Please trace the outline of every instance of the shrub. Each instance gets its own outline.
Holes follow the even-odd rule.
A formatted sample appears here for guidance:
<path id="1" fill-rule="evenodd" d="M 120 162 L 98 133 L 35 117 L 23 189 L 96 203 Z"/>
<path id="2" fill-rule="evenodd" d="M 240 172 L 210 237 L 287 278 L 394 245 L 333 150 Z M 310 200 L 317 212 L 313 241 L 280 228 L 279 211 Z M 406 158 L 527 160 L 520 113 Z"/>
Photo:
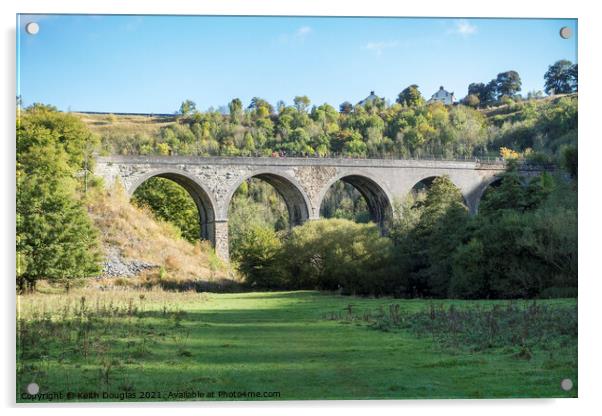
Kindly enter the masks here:
<path id="1" fill-rule="evenodd" d="M 466 298 L 473 299 L 486 298 L 488 293 L 488 288 L 484 255 L 484 250 L 482 242 L 473 238 L 465 245 L 459 246 L 453 255 L 452 277 L 450 283 L 450 297 L 455 298 Z"/>
<path id="2" fill-rule="evenodd" d="M 316 288 L 328 290 L 341 289 L 344 293 L 355 294 L 382 294 L 386 289 L 384 283 L 391 245 L 390 240 L 381 236 L 376 224 L 359 224 L 343 219 L 311 221 L 292 230 L 283 247 L 281 258 L 290 287 L 295 288 Z"/>
<path id="3" fill-rule="evenodd" d="M 237 249 L 239 262 L 239 271 L 245 276 L 247 284 L 253 287 L 260 288 L 283 288 L 284 286 L 276 259 L 279 253 L 281 247 L 281 243 L 275 231 L 268 227 L 254 225 L 249 228 L 245 234 L 240 237 Z"/>

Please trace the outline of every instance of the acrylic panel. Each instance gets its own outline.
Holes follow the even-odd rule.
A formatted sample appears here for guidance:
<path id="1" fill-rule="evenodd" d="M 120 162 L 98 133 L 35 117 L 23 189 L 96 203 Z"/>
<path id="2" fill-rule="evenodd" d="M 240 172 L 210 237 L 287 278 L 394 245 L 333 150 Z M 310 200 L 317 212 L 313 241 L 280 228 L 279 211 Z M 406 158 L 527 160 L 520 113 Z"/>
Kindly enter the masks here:
<path id="1" fill-rule="evenodd" d="M 17 324 L 16 401 L 23 403 L 65 402 L 509 398 L 577 397 L 577 215 L 578 19 L 552 19 L 252 16 L 75 15 L 22 14 L 17 16 L 16 267 Z"/>

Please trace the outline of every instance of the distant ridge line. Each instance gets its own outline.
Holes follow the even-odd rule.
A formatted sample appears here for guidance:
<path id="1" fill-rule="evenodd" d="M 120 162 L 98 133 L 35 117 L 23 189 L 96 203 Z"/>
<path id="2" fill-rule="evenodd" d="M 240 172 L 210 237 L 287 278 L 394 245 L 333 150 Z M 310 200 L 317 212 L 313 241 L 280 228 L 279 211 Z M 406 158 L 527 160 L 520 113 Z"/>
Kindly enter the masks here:
<path id="1" fill-rule="evenodd" d="M 67 111 L 71 113 L 85 114 L 108 115 L 132 116 L 138 116 L 157 117 L 155 116 L 164 117 L 176 117 L 176 114 L 170 113 L 172 114 L 160 113 L 141 113 L 119 112 L 112 112 L 90 111 Z"/>

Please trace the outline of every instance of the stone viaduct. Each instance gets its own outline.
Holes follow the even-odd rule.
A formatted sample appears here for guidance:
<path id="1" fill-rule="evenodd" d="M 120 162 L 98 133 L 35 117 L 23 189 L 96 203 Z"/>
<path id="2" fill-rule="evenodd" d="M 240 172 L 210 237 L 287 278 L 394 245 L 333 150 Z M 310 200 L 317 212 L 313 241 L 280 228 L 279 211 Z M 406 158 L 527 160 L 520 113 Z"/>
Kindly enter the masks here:
<path id="1" fill-rule="evenodd" d="M 395 199 L 402 199 L 419 183 L 427 183 L 435 177 L 447 175 L 462 193 L 467 207 L 471 213 L 476 213 L 479 202 L 486 188 L 492 184 L 505 169 L 504 162 L 482 163 L 474 161 L 360 159 L 303 158 L 182 157 L 177 156 L 113 156 L 96 158 L 95 174 L 102 177 L 108 185 L 120 181 L 129 195 L 133 194 L 137 187 L 149 178 L 157 176 L 172 180 L 186 189 L 197 205 L 200 217 L 201 238 L 211 241 L 220 257 L 228 259 L 228 209 L 232 196 L 243 181 L 255 177 L 270 183 L 282 196 L 287 205 L 291 227 L 319 217 L 322 200 L 329 189 L 336 181 L 341 180 L 354 186 L 365 198 L 373 221 L 383 226 L 386 217 L 392 215 L 392 204 Z M 520 171 L 521 175 L 530 176 L 535 172 L 527 169 Z"/>

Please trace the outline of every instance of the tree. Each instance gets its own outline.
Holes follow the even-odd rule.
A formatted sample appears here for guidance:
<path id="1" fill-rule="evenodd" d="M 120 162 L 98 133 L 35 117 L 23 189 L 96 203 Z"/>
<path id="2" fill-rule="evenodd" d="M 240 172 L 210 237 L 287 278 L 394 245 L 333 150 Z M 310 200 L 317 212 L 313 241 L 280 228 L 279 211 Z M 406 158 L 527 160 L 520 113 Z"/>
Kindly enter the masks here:
<path id="1" fill-rule="evenodd" d="M 100 255 L 97 230 L 93 226 L 82 203 L 68 190 L 68 181 L 63 182 L 60 178 L 21 174 L 18 179 L 17 206 L 17 251 L 20 261 L 17 267 L 17 280 L 20 290 L 28 289 L 33 291 L 38 280 L 43 279 L 68 284 L 68 280 L 96 276 L 100 271 Z"/>
<path id="2" fill-rule="evenodd" d="M 382 294 L 383 289 L 382 282 L 384 276 L 383 269 L 387 266 L 390 247 L 390 241 L 382 237 L 376 224 L 358 224 L 344 219 L 313 220 L 293 229 L 284 244 L 280 260 L 284 267 L 291 289 L 312 289 L 316 288 L 331 290 L 342 288 L 345 293 L 366 294 Z"/>
<path id="3" fill-rule="evenodd" d="M 23 112 L 17 123 L 17 231 L 17 281 L 21 290 L 26 288 L 34 289 L 38 280 L 45 279 L 67 283 L 69 279 L 93 276 L 100 271 L 99 263 L 100 259 L 97 231 L 93 226 L 81 201 L 75 176 L 85 166 L 94 138 L 79 119 L 69 114 L 59 113 L 49 106 L 34 105 Z"/>
<path id="4" fill-rule="evenodd" d="M 259 288 L 280 289 L 285 288 L 285 283 L 282 278 L 279 269 L 280 265 L 277 257 L 280 253 L 282 243 L 273 229 L 264 226 L 256 225 L 252 225 L 240 239 L 237 249 L 238 269 L 245 277 L 247 284 L 254 288 Z"/>
<path id="5" fill-rule="evenodd" d="M 264 99 L 257 97 L 253 97 L 250 104 L 248 108 L 253 111 L 256 117 L 261 118 L 265 118 L 269 116 L 274 113 L 274 109 L 272 105 Z"/>
<path id="6" fill-rule="evenodd" d="M 231 121 L 237 125 L 240 121 L 243 113 L 242 110 L 242 103 L 240 99 L 238 98 L 233 98 L 228 105 L 230 116 Z"/>
<path id="7" fill-rule="evenodd" d="M 281 114 L 286 108 L 286 103 L 282 100 L 278 100 L 276 104 L 276 109 L 279 114 Z"/>
<path id="8" fill-rule="evenodd" d="M 560 60 L 548 67 L 548 69 L 544 76 L 545 84 L 544 89 L 546 93 L 550 95 L 571 93 L 577 91 L 578 75 L 577 64 L 573 65 L 571 61 L 565 60 Z"/>
<path id="9" fill-rule="evenodd" d="M 497 97 L 505 96 L 512 97 L 518 93 L 521 89 L 521 80 L 519 74 L 515 71 L 512 70 L 504 72 L 498 74 L 496 80 L 496 90 Z"/>
<path id="10" fill-rule="evenodd" d="M 399 94 L 396 102 L 402 105 L 409 107 L 415 107 L 419 106 L 424 105 L 425 101 L 421 94 L 417 85 L 413 84 L 406 88 L 401 92 Z"/>
<path id="11" fill-rule="evenodd" d="M 498 98 L 498 85 L 496 79 L 493 79 L 487 84 L 486 85 L 482 95 L 480 99 L 482 104 L 483 103 L 491 103 L 497 100 Z"/>
<path id="12" fill-rule="evenodd" d="M 186 117 L 187 117 L 196 111 L 196 104 L 192 100 L 186 99 L 188 100 L 183 101 L 178 112 L 181 116 Z"/>
<path id="13" fill-rule="evenodd" d="M 431 296 L 444 297 L 448 295 L 449 281 L 451 275 L 452 263 L 450 255 L 465 238 L 467 231 L 468 212 L 462 201 L 462 194 L 448 177 L 437 177 L 433 181 L 426 194 L 426 198 L 417 201 L 402 215 L 413 219 L 409 224 L 402 221 L 396 223 L 405 228 L 400 232 L 393 232 L 396 237 L 396 257 L 395 262 L 399 264 L 398 275 L 398 287 L 404 287 L 407 293 L 420 296 Z"/>
<path id="14" fill-rule="evenodd" d="M 568 145 L 563 148 L 561 154 L 561 164 L 564 169 L 568 171 L 572 178 L 577 178 L 578 172 L 578 151 L 576 145 Z"/>
<path id="15" fill-rule="evenodd" d="M 480 99 L 485 97 L 486 85 L 483 83 L 470 83 L 468 87 L 468 95 L 473 95 Z"/>
<path id="16" fill-rule="evenodd" d="M 479 214 L 483 216 L 496 216 L 501 214 L 503 210 L 508 210 L 523 211 L 527 205 L 526 198 L 526 189 L 517 173 L 513 170 L 503 175 L 497 187 L 491 187 L 486 190 L 479 205 Z"/>
<path id="17" fill-rule="evenodd" d="M 296 109 L 300 112 L 305 112 L 309 106 L 311 102 L 309 98 L 306 96 L 296 96 L 294 99 L 294 105 Z"/>
<path id="18" fill-rule="evenodd" d="M 578 90 L 578 64 L 574 64 L 571 69 L 570 72 L 572 79 L 573 92 L 577 92 Z"/>
<path id="19" fill-rule="evenodd" d="M 478 95 L 473 94 L 469 94 L 464 100 L 465 105 L 476 108 L 480 103 L 480 101 Z"/>
<path id="20" fill-rule="evenodd" d="M 493 102 L 497 99 L 497 80 L 491 80 L 488 84 L 480 83 L 473 83 L 469 84 L 468 89 L 468 96 L 473 95 L 477 97 L 481 105 Z"/>
<path id="21" fill-rule="evenodd" d="M 486 260 L 484 251 L 483 242 L 473 237 L 468 243 L 457 247 L 453 254 L 452 263 L 452 273 L 450 281 L 449 296 L 453 298 L 484 299 L 488 297 L 490 288 L 487 273 Z"/>
<path id="22" fill-rule="evenodd" d="M 339 107 L 339 111 L 344 114 L 348 114 L 352 112 L 353 108 L 353 105 L 348 101 L 344 101 L 346 102 L 341 103 Z"/>
<path id="23" fill-rule="evenodd" d="M 310 145 L 310 137 L 306 130 L 300 127 L 294 129 L 290 134 L 286 143 L 284 143 L 284 148 L 294 154 L 301 155 L 305 153 L 312 154 L 314 149 Z"/>
<path id="24" fill-rule="evenodd" d="M 36 162 L 28 163 L 24 161 L 31 152 L 37 149 L 49 147 L 54 152 L 65 156 L 65 163 L 61 168 L 65 170 L 55 174 L 70 176 L 74 176 L 89 165 L 92 161 L 91 154 L 99 142 L 99 137 L 91 133 L 83 122 L 75 115 L 60 112 L 54 107 L 41 104 L 34 104 L 23 112 L 17 123 L 17 162 L 26 172 L 30 173 L 34 170 L 44 168 L 44 165 L 36 166 Z"/>

